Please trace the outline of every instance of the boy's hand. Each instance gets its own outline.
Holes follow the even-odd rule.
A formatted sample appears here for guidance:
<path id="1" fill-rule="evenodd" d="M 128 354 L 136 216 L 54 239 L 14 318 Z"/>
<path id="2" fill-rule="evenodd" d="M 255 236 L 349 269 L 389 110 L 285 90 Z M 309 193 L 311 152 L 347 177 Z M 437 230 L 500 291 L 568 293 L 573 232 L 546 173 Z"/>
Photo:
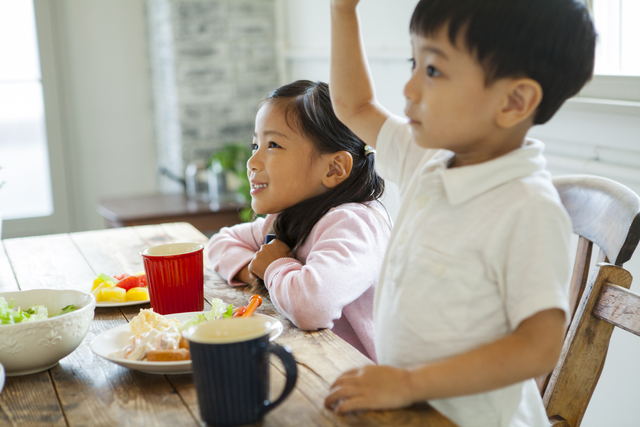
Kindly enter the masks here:
<path id="1" fill-rule="evenodd" d="M 290 248 L 282 241 L 275 239 L 268 244 L 262 245 L 259 251 L 255 255 L 253 259 L 248 266 L 249 272 L 255 276 L 259 277 L 260 279 L 264 279 L 264 273 L 270 264 L 280 258 L 290 257 Z"/>
<path id="2" fill-rule="evenodd" d="M 341 375 L 333 384 L 329 395 L 325 401 L 325 406 L 339 413 L 370 409 L 377 410 L 401 408 L 411 405 L 414 401 L 411 396 L 410 385 L 410 375 L 409 371 L 388 366 L 376 366 L 372 365 L 352 370 Z"/>

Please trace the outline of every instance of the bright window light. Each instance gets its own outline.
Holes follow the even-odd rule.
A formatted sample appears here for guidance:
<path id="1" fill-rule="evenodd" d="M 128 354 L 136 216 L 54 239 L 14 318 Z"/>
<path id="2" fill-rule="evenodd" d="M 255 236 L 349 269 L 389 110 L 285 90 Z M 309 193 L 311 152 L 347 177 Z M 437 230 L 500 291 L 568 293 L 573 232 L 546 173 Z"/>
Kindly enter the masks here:
<path id="1" fill-rule="evenodd" d="M 13 219 L 46 216 L 53 214 L 53 205 L 47 143 L 46 137 L 44 108 L 33 3 L 29 0 L 0 0 L 0 7 L 0 85 L 0 183 L 5 182 L 0 189 L 0 213 L 4 219 Z"/>
<path id="2" fill-rule="evenodd" d="M 615 75 L 640 76 L 640 24 L 640 0 L 593 0 L 593 14 L 598 36 L 598 41 L 596 49 L 596 55 L 595 74 L 604 75 Z"/>

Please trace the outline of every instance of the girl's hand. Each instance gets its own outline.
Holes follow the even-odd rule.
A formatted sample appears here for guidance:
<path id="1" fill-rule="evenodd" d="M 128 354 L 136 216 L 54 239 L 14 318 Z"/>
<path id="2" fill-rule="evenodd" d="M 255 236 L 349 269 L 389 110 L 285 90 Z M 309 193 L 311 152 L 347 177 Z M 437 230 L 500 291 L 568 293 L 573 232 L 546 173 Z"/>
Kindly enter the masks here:
<path id="1" fill-rule="evenodd" d="M 236 280 L 248 285 L 252 283 L 255 279 L 255 277 L 250 273 L 249 268 L 249 264 L 247 264 L 238 272 L 234 278 L 234 280 Z"/>
<path id="2" fill-rule="evenodd" d="M 290 257 L 290 248 L 282 241 L 275 239 L 268 244 L 262 245 L 259 251 L 255 255 L 253 259 L 248 266 L 250 273 L 264 280 L 264 273 L 270 264 L 280 258 Z"/>
<path id="3" fill-rule="evenodd" d="M 325 402 L 326 407 L 342 414 L 347 412 L 370 409 L 374 410 L 393 409 L 405 407 L 414 403 L 411 393 L 410 381 L 412 376 L 409 371 L 388 366 L 379 366 L 371 365 L 349 371 L 343 374 L 335 381 Z"/>

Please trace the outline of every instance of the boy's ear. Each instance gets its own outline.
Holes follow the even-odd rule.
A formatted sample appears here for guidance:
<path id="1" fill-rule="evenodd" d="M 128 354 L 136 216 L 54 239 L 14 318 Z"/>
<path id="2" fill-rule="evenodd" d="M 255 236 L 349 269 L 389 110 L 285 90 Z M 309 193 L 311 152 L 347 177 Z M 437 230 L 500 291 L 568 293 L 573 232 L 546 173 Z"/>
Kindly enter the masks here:
<path id="1" fill-rule="evenodd" d="M 515 126 L 533 116 L 542 99 L 543 93 L 540 84 L 535 80 L 528 78 L 518 78 L 509 82 L 501 108 L 497 113 L 496 121 L 499 127 L 507 129 Z"/>
<path id="2" fill-rule="evenodd" d="M 353 166 L 353 160 L 351 154 L 346 151 L 340 151 L 335 153 L 330 154 L 328 158 L 329 163 L 327 173 L 322 182 L 327 188 L 334 188 L 349 177 Z"/>

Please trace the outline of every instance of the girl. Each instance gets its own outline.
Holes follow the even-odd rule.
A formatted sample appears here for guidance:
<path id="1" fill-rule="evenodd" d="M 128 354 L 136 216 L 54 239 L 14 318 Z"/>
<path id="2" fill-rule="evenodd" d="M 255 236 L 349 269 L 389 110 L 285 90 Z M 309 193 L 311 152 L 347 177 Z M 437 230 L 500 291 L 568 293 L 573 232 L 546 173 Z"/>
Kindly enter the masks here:
<path id="1" fill-rule="evenodd" d="M 375 358 L 373 339 L 373 294 L 390 232 L 390 221 L 384 208 L 378 200 L 384 189 L 384 182 L 375 172 L 373 150 L 367 146 L 337 119 L 333 111 L 327 83 L 298 81 L 277 89 L 269 95 L 257 113 L 253 143 L 253 153 L 247 164 L 248 175 L 251 185 L 252 208 L 256 213 L 268 215 L 253 222 L 222 229 L 207 244 L 207 254 L 215 270 L 233 286 L 253 283 L 257 278 L 262 279 L 275 307 L 301 329 L 310 330 L 329 328 L 370 358 Z M 267 234 L 275 234 L 276 239 L 263 245 Z"/>

